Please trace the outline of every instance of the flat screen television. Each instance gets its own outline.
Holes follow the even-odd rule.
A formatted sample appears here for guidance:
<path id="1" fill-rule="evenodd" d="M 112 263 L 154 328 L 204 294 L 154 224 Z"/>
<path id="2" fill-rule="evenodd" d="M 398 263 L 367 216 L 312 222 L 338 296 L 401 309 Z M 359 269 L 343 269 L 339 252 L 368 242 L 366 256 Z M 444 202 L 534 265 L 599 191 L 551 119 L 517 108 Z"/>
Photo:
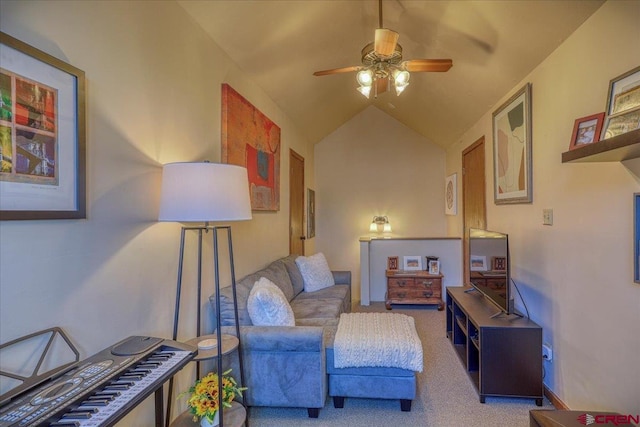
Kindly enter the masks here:
<path id="1" fill-rule="evenodd" d="M 512 314 L 514 309 L 511 296 L 509 243 L 507 234 L 481 229 L 469 228 L 469 271 L 470 285 L 484 296 L 501 311 L 495 314 Z"/>

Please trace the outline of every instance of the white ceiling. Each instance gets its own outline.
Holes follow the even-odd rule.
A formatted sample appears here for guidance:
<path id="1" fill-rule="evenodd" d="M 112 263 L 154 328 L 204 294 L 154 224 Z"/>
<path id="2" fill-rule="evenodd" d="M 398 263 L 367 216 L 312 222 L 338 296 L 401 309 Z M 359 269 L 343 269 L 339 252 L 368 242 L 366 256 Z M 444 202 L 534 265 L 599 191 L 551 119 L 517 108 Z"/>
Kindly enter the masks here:
<path id="1" fill-rule="evenodd" d="M 409 0 L 383 0 L 383 26 L 398 31 L 404 59 L 451 58 L 454 66 L 447 73 L 412 73 L 409 87 L 398 98 L 393 90 L 368 101 L 356 89 L 355 72 L 315 78 L 314 71 L 360 64 L 360 50 L 372 40 L 378 24 L 378 0 L 178 0 L 178 2 L 249 77 L 263 89 L 314 144 L 372 104 L 432 141 L 444 147 L 457 141 L 459 137 L 557 47 L 603 4 L 604 0 L 530 0 L 474 1 L 452 0 L 427 1 Z"/>

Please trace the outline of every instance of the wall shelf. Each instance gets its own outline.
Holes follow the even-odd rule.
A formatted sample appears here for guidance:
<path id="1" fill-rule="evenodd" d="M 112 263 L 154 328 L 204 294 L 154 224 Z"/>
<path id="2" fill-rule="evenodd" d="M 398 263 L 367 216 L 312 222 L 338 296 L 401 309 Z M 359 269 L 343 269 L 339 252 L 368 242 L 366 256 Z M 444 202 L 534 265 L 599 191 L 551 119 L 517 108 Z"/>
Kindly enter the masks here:
<path id="1" fill-rule="evenodd" d="M 618 136 L 583 146 L 579 148 L 562 153 L 562 163 L 575 162 L 614 162 L 632 159 L 640 157 L 640 128 Z"/>

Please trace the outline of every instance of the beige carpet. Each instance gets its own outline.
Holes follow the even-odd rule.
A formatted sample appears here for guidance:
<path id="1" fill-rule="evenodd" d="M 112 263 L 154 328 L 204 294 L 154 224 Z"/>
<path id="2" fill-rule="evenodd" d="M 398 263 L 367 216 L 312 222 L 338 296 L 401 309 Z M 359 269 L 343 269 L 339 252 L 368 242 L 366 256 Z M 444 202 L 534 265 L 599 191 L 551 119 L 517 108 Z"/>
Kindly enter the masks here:
<path id="1" fill-rule="evenodd" d="M 400 401 L 394 400 L 347 398 L 343 409 L 335 409 L 329 396 L 317 419 L 308 419 L 306 409 L 288 408 L 250 408 L 249 427 L 325 427 L 334 426 L 357 427 L 404 427 L 408 426 L 443 427 L 473 426 L 478 427 L 529 427 L 529 409 L 554 409 L 546 398 L 543 407 L 537 407 L 533 399 L 497 398 L 488 397 L 485 404 L 481 404 L 475 389 L 445 334 L 445 311 L 438 312 L 435 307 L 394 306 L 393 312 L 403 313 L 414 317 L 423 348 L 425 370 L 417 376 L 417 397 L 413 402 L 411 412 L 400 412 Z M 356 311 L 385 311 L 384 303 L 373 303 L 367 307 L 358 307 Z"/>

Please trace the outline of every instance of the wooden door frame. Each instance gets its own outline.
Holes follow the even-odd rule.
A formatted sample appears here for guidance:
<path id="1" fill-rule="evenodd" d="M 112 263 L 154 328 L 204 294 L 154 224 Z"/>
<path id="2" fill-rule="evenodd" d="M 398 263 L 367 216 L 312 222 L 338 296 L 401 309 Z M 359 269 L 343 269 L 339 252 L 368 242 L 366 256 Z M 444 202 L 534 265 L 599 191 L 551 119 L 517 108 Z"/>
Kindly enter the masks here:
<path id="1" fill-rule="evenodd" d="M 290 148 L 290 160 L 293 157 L 302 162 L 303 169 L 302 180 L 302 220 L 301 224 L 303 236 L 305 237 L 300 239 L 303 241 L 302 246 L 302 255 L 305 255 L 306 238 L 306 233 L 304 219 L 304 212 L 305 208 L 304 204 L 305 200 L 305 186 L 304 173 L 305 161 L 304 157 L 299 154 Z M 289 214 L 289 253 L 291 254 L 293 249 L 292 244 L 292 219 L 291 212 L 292 214 L 291 203 L 291 163 L 290 161 L 289 187 L 289 195 L 290 199 Z"/>
<path id="2" fill-rule="evenodd" d="M 486 164 L 486 150 L 484 150 L 485 136 L 483 135 L 473 143 L 463 150 L 461 155 L 462 183 L 462 218 L 463 260 L 463 281 L 468 284 L 469 277 L 467 277 L 469 259 L 468 248 L 468 234 L 466 224 L 466 190 L 465 163 L 464 161 L 465 155 L 481 146 L 483 149 L 483 160 Z M 486 228 L 487 211 L 486 196 L 486 168 L 484 163 L 483 165 L 483 180 L 482 184 L 483 192 L 483 203 L 482 212 L 484 224 Z"/>

